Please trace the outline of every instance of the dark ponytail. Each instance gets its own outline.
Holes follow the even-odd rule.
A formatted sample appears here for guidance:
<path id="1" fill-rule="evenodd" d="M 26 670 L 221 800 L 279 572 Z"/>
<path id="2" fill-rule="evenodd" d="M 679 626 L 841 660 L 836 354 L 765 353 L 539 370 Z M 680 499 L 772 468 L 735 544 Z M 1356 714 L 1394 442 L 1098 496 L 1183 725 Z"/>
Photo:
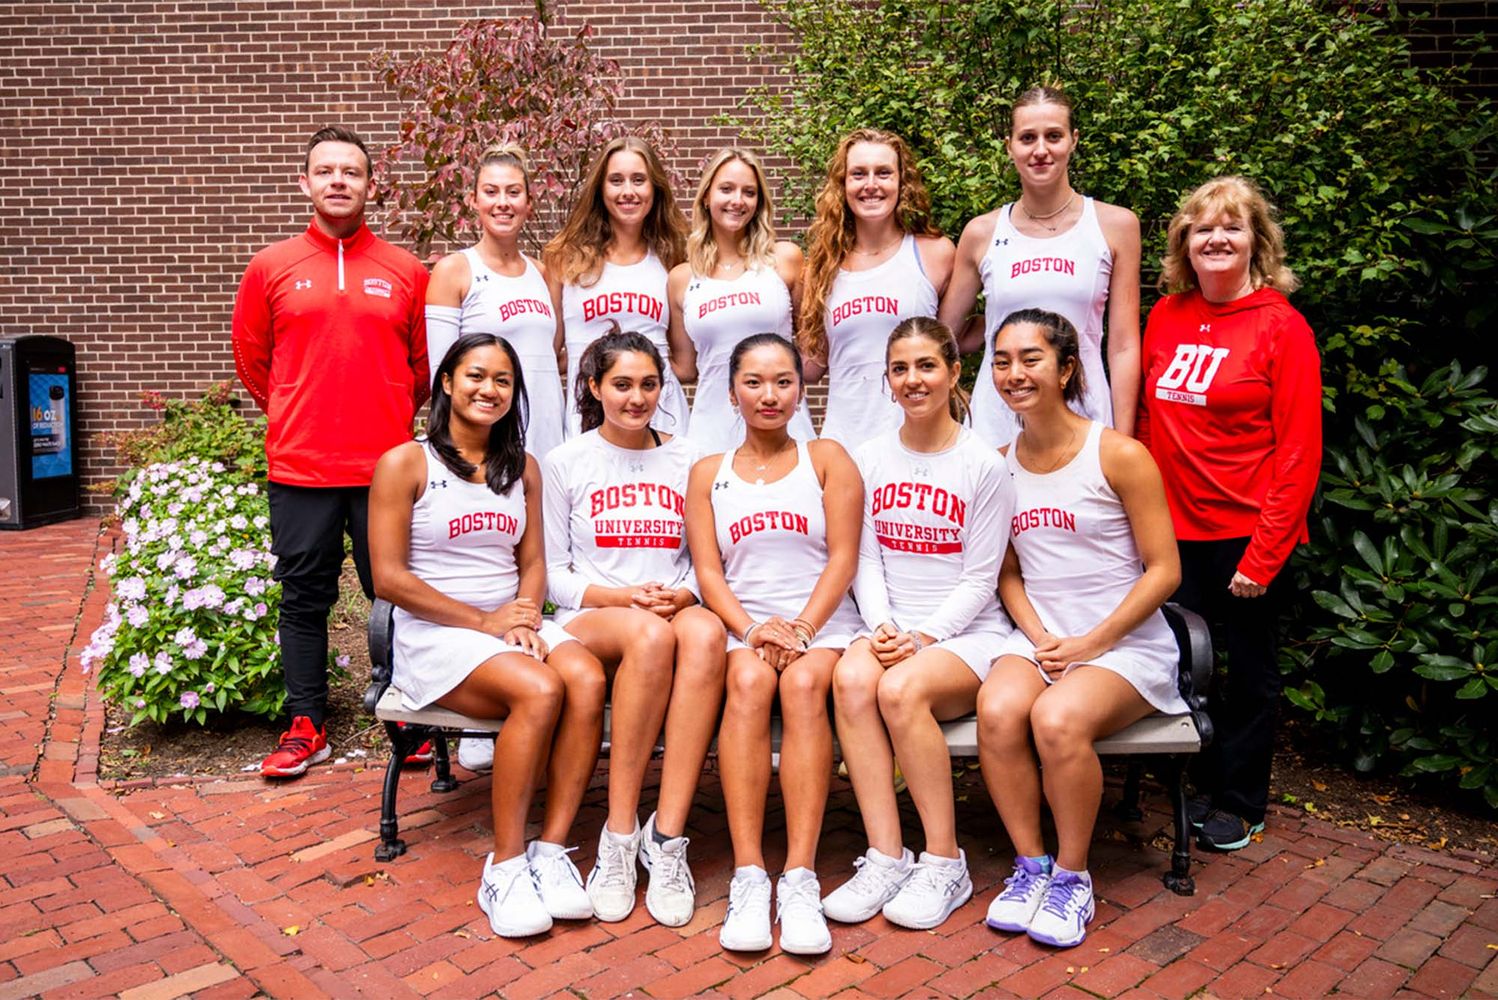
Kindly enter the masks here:
<path id="1" fill-rule="evenodd" d="M 611 330 L 596 339 L 586 348 L 580 360 L 575 388 L 575 405 L 581 421 L 581 431 L 586 432 L 603 425 L 604 417 L 602 403 L 593 393 L 592 386 L 600 384 L 622 353 L 637 353 L 645 355 L 653 364 L 664 385 L 664 362 L 658 349 L 648 338 L 638 332 L 621 332 L 618 321 L 611 321 Z"/>
<path id="2" fill-rule="evenodd" d="M 522 479 L 526 463 L 524 439 L 528 408 L 528 399 L 522 368 L 515 350 L 505 338 L 485 333 L 470 333 L 462 336 L 448 349 L 434 375 L 430 411 L 427 427 L 427 439 L 443 465 L 460 478 L 469 480 L 478 468 L 461 456 L 450 435 L 451 395 L 443 385 L 444 377 L 451 379 L 463 358 L 470 352 L 483 346 L 497 346 L 507 355 L 512 367 L 514 381 L 510 409 L 490 429 L 484 457 L 484 475 L 488 488 L 496 494 L 508 496 L 514 484 Z"/>

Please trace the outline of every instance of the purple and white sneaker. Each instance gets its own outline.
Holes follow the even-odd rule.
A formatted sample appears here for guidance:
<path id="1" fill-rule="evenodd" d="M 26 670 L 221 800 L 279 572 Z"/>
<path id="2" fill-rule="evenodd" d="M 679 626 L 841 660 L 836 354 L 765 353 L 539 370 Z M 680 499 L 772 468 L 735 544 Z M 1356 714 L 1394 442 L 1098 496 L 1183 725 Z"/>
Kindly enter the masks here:
<path id="1" fill-rule="evenodd" d="M 997 930 L 1012 932 L 1027 932 L 1045 897 L 1050 878 L 1050 869 L 1039 861 L 1017 855 L 1013 873 L 1005 882 L 1006 887 L 990 905 L 987 912 L 986 925 Z"/>
<path id="2" fill-rule="evenodd" d="M 1095 909 L 1091 878 L 1087 873 L 1054 868 L 1046 888 L 1042 902 L 1027 928 L 1028 935 L 1035 941 L 1056 947 L 1067 948 L 1080 944 L 1085 938 L 1087 923 L 1094 917 Z"/>

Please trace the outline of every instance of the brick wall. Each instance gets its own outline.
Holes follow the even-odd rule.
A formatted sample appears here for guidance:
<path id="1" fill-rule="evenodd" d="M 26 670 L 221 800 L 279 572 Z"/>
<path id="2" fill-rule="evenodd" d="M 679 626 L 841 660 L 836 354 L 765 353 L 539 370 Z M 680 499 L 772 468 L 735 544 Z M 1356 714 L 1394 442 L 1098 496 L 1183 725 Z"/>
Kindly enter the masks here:
<path id="1" fill-rule="evenodd" d="M 0 335 L 53 334 L 75 341 L 80 364 L 80 440 L 85 482 L 98 482 L 117 471 L 100 434 L 142 426 L 154 415 L 137 402 L 143 388 L 190 397 L 209 382 L 233 376 L 228 331 L 235 288 L 249 257 L 262 246 L 300 231 L 310 213 L 295 184 L 305 136 L 324 123 L 344 122 L 363 132 L 373 148 L 393 140 L 397 110 L 369 62 L 375 53 L 441 47 L 465 18 L 531 14 L 531 3 L 477 4 L 366 0 L 9 4 L 0 7 L 5 57 L 0 62 L 3 125 L 0 129 Z M 746 44 L 776 36 L 758 0 L 689 0 L 679 3 L 557 3 L 559 27 L 592 22 L 601 52 L 620 61 L 628 84 L 621 111 L 630 118 L 661 118 L 680 144 L 676 165 L 695 181 L 700 160 L 736 136 L 712 120 L 732 108 L 765 71 L 745 55 Z"/>
<path id="2" fill-rule="evenodd" d="M 1498 0 L 1404 0 L 1399 6 L 1400 12 L 1416 17 L 1409 34 L 1417 65 L 1432 67 L 1449 67 L 1471 61 L 1474 69 L 1470 77 L 1470 96 L 1498 100 L 1498 50 L 1472 55 L 1476 37 L 1485 34 L 1490 44 L 1498 45 Z"/>

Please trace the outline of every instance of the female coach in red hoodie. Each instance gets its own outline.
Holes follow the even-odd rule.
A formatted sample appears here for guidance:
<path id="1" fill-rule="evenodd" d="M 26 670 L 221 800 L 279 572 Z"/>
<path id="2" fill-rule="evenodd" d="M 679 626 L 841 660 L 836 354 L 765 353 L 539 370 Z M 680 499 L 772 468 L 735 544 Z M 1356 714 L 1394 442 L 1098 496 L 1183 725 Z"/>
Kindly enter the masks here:
<path id="1" fill-rule="evenodd" d="M 1211 180 L 1191 193 L 1171 221 L 1160 286 L 1168 294 L 1151 310 L 1142 346 L 1143 387 L 1137 429 L 1161 469 L 1180 550 L 1183 581 L 1174 599 L 1208 618 L 1231 666 L 1223 690 L 1214 700 L 1215 741 L 1201 760 L 1192 812 L 1202 845 L 1222 850 L 1240 849 L 1263 827 L 1273 752 L 1276 709 L 1281 687 L 1276 658 L 1275 626 L 1285 585 L 1284 568 L 1296 543 L 1307 540 L 1306 514 L 1319 476 L 1322 448 L 1320 359 L 1311 329 L 1285 298 L 1299 283 L 1284 262 L 1283 234 L 1265 197 L 1250 180 L 1229 175 Z"/>

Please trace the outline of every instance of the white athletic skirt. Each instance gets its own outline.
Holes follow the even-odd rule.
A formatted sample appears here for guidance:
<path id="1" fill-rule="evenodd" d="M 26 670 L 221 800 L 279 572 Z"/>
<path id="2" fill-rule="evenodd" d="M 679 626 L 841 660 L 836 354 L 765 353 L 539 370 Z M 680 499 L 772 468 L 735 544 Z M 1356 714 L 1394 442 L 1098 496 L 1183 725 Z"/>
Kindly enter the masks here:
<path id="1" fill-rule="evenodd" d="M 395 609 L 393 682 L 402 693 L 402 706 L 413 711 L 427 707 L 451 691 L 481 664 L 500 653 L 524 653 L 522 649 L 496 636 L 465 628 L 439 625 L 411 615 L 400 608 Z M 577 640 L 550 620 L 544 618 L 538 633 L 553 651 L 562 643 Z"/>
<path id="2" fill-rule="evenodd" d="M 1171 715 L 1187 713 L 1188 709 L 1179 692 L 1177 679 L 1179 654 L 1172 632 L 1159 611 L 1112 649 L 1087 664 L 1102 667 L 1122 676 L 1157 711 Z M 1035 648 L 1021 628 L 1015 627 L 999 647 L 994 656 L 1016 655 L 1029 660 L 1039 668 L 1035 655 Z M 1055 682 L 1041 670 L 1041 675 L 1048 684 Z"/>

